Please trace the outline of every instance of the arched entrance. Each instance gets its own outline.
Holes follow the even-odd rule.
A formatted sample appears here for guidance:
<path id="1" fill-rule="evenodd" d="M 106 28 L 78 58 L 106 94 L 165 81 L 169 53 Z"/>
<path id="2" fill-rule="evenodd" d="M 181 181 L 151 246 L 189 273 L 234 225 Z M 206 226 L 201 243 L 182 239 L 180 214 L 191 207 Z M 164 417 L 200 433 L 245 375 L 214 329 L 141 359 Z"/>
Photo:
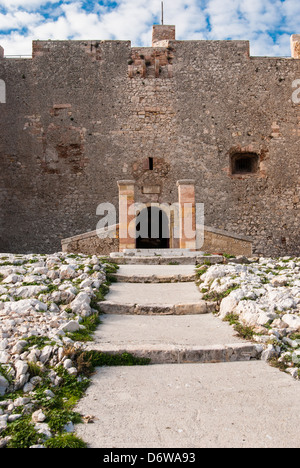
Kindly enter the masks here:
<path id="1" fill-rule="evenodd" d="M 136 228 L 138 233 L 140 233 L 136 240 L 136 248 L 141 249 L 166 249 L 170 247 L 170 226 L 167 214 L 161 209 L 157 207 L 151 206 L 141 211 L 136 220 Z"/>

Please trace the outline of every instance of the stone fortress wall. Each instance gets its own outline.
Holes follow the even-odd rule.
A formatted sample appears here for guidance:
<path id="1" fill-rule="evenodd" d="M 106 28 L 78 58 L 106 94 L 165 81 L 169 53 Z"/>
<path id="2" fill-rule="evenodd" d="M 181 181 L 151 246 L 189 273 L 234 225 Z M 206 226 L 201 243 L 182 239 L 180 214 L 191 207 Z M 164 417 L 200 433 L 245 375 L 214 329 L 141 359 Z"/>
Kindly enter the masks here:
<path id="1" fill-rule="evenodd" d="M 296 93 L 295 80 L 300 79 L 300 37 L 292 36 L 292 58 L 250 57 L 248 41 L 175 41 L 175 27 L 155 25 L 152 48 L 132 48 L 130 41 L 34 41 L 32 59 L 6 58 L 0 48 L 0 252 L 49 252 L 61 249 L 61 239 L 95 230 L 99 218 L 96 214 L 97 205 L 106 201 L 118 206 L 118 180 L 130 179 L 135 181 L 136 200 L 143 203 L 175 203 L 178 197 L 176 182 L 180 179 L 195 179 L 196 201 L 205 205 L 205 226 L 252 238 L 254 254 L 273 255 L 299 255 L 300 187 L 299 182 L 300 104 L 291 97 Z"/>

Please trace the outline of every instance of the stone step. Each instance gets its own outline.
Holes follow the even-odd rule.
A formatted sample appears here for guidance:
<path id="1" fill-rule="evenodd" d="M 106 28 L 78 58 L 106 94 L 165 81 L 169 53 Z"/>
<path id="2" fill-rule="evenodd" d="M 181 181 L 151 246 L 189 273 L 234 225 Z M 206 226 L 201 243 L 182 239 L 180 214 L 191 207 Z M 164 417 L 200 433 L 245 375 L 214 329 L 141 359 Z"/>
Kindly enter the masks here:
<path id="1" fill-rule="evenodd" d="M 213 303 L 201 300 L 202 301 L 188 304 L 183 303 L 173 304 L 155 304 L 121 303 L 110 301 L 102 301 L 97 303 L 100 309 L 103 314 L 113 314 L 136 315 L 186 315 L 205 314 L 213 312 L 215 308 L 215 303 Z"/>
<path id="2" fill-rule="evenodd" d="M 137 255 L 131 255 L 123 253 L 110 253 L 110 261 L 117 264 L 122 265 L 188 265 L 192 265 L 208 263 L 212 264 L 223 263 L 225 259 L 219 255 L 204 255 L 198 252 L 186 252 L 182 255 L 171 254 L 167 249 L 164 253 L 146 254 L 142 250 L 142 253 Z M 162 252 L 161 250 L 156 252 Z"/>
<path id="3" fill-rule="evenodd" d="M 87 349 L 105 353 L 114 354 L 118 354 L 129 353 L 136 357 L 150 359 L 151 364 L 178 364 L 201 363 L 211 363 L 232 362 L 256 360 L 260 358 L 261 353 L 258 346 L 250 344 L 234 344 L 207 346 L 190 346 L 185 348 L 177 346 L 168 346 L 162 345 L 155 345 L 142 348 L 136 346 L 132 346 L 114 347 L 110 346 L 106 347 L 90 346 Z"/>
<path id="4" fill-rule="evenodd" d="M 186 256 L 190 256 L 196 252 L 193 252 L 189 249 L 123 249 L 125 250 L 121 253 L 124 257 L 131 256 L 141 257 L 166 256 L 168 257 L 173 256 L 171 257 L 180 256 L 178 257 Z M 197 252 L 198 255 L 204 254 L 206 252 Z M 116 255 L 120 254 L 119 253 L 115 254 L 112 254 L 112 256 Z"/>
<path id="5" fill-rule="evenodd" d="M 165 283 L 188 282 L 192 282 L 196 280 L 195 265 L 150 265 L 146 266 L 142 265 L 121 265 L 116 275 L 114 275 L 118 282 L 137 283 Z"/>
<path id="6" fill-rule="evenodd" d="M 108 314 L 124 314 L 143 315 L 164 314 L 166 315 L 205 314 L 214 310 L 215 304 L 203 300 L 198 288 L 194 282 L 162 283 L 124 283 L 113 283 L 105 300 L 98 303 L 102 312 Z"/>
<path id="7" fill-rule="evenodd" d="M 125 316 L 116 314 L 108 316 L 102 316 L 100 325 L 95 334 L 95 341 L 89 345 L 87 349 L 112 354 L 121 354 L 126 352 L 138 357 L 151 359 L 151 364 L 200 363 L 246 361 L 253 359 L 258 359 L 261 351 L 259 346 L 245 341 L 235 336 L 232 327 L 212 315 L 192 316 Z"/>

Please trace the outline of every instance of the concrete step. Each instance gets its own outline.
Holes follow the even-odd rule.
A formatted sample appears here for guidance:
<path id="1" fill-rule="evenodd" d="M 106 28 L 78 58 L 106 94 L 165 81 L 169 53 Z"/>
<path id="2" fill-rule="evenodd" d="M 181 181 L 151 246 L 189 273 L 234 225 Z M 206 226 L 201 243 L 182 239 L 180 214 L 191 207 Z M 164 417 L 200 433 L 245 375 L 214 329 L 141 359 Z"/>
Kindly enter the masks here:
<path id="1" fill-rule="evenodd" d="M 160 345 L 154 345 L 141 348 L 137 346 L 103 346 L 104 347 L 92 346 L 87 349 L 105 353 L 114 354 L 118 354 L 129 353 L 136 357 L 150 359 L 151 364 L 180 364 L 203 363 L 238 362 L 259 359 L 260 353 L 257 346 L 249 344 L 232 344 L 208 346 L 190 346 L 186 347 L 174 346 L 167 346 L 162 344 Z"/>
<path id="2" fill-rule="evenodd" d="M 201 300 L 197 302 L 188 304 L 183 303 L 173 304 L 150 304 L 124 303 L 121 304 L 117 302 L 109 301 L 103 301 L 97 303 L 103 314 L 112 314 L 135 315 L 185 315 L 206 314 L 214 311 L 216 304 Z"/>
<path id="3" fill-rule="evenodd" d="M 129 256 L 146 257 L 151 256 L 149 257 L 158 256 L 180 256 L 178 257 L 185 256 L 189 256 L 194 253 L 189 249 L 181 249 L 177 248 L 179 249 L 125 249 L 122 253 L 124 257 Z M 198 252 L 199 255 L 206 253 L 204 252 Z M 114 255 L 116 254 L 112 254 L 112 256 Z M 118 252 L 117 255 L 119 254 Z"/>
<path id="4" fill-rule="evenodd" d="M 121 265 L 116 275 L 115 276 L 118 282 L 137 283 L 165 283 L 188 282 L 192 282 L 196 280 L 195 265 L 147 265 L 148 266 L 140 265 Z"/>
<path id="5" fill-rule="evenodd" d="M 210 314 L 209 315 L 167 316 L 135 316 L 113 315 L 101 317 L 102 323 L 96 332 L 94 342 L 88 345 L 88 349 L 113 354 L 121 354 L 126 352 L 138 357 L 150 358 L 152 364 L 209 363 L 224 362 L 247 361 L 254 359 L 258 359 L 261 351 L 257 345 L 245 341 L 235 336 L 233 329 L 227 324 Z"/>
<path id="6" fill-rule="evenodd" d="M 98 303 L 102 312 L 108 314 L 124 314 L 143 315 L 164 314 L 166 315 L 203 314 L 214 311 L 215 304 L 207 302 L 202 300 L 199 290 L 194 282 L 146 284 L 128 283 L 115 283 L 111 285 L 110 290 L 105 300 Z"/>
<path id="7" fill-rule="evenodd" d="M 119 252 L 110 254 L 110 261 L 120 265 L 192 265 L 201 264 L 209 262 L 210 264 L 223 263 L 224 259 L 221 255 L 206 255 L 200 252 L 185 251 L 181 254 L 167 249 L 163 250 L 153 251 L 152 253 L 142 250 L 136 254 L 137 253 L 128 253 L 124 252 L 120 253 Z"/>

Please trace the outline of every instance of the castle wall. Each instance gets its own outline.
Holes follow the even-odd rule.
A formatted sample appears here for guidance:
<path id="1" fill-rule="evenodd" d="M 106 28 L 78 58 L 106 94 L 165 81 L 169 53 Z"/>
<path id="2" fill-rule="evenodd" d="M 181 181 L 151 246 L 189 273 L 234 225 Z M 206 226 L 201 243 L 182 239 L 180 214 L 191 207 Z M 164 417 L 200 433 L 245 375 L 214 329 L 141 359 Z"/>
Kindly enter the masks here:
<path id="1" fill-rule="evenodd" d="M 293 82 L 300 77 L 300 60 L 277 58 L 257 58 L 249 56 L 249 43 L 245 41 L 169 41 L 166 47 L 134 48 L 127 41 L 38 41 L 33 43 L 33 59 L 0 59 L 0 78 L 5 84 L 5 102 L 0 98 L 0 251 L 20 252 L 61 250 L 60 240 L 95 229 L 99 218 L 96 214 L 97 205 L 107 201 L 118 207 L 118 180 L 131 179 L 136 182 L 136 202 L 176 203 L 178 198 L 176 181 L 180 179 L 195 179 L 196 201 L 205 204 L 205 224 L 221 230 L 247 236 L 253 239 L 254 253 L 268 255 L 299 254 L 299 218 L 300 214 L 299 163 L 300 107 L 292 102 Z M 258 158 L 258 171 L 252 174 L 232 174 L 231 156 L 238 152 L 256 154 Z"/>

